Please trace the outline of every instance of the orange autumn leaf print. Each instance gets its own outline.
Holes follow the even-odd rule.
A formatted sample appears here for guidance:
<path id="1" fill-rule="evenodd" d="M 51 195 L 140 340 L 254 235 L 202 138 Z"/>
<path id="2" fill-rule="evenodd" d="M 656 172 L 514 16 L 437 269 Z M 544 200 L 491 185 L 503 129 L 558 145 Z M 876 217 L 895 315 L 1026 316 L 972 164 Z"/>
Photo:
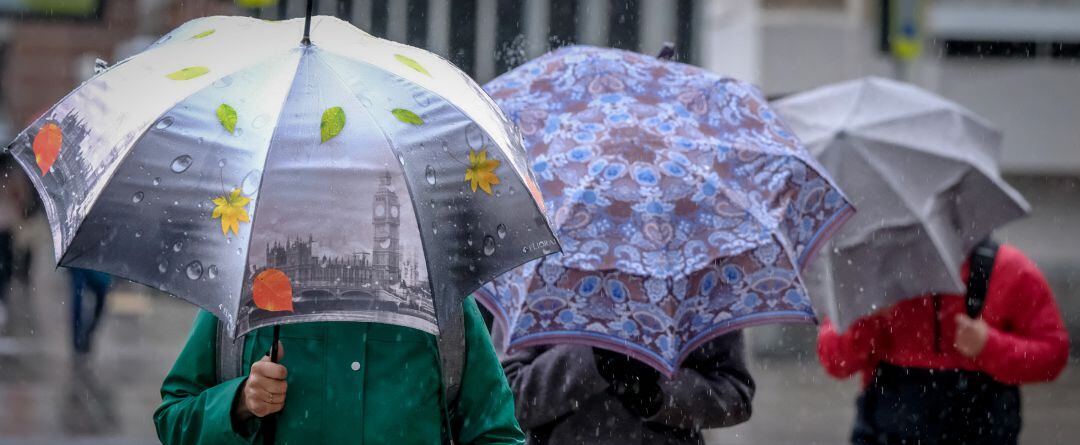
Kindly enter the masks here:
<path id="1" fill-rule="evenodd" d="M 487 154 L 485 149 L 478 152 L 470 150 L 468 155 L 469 159 L 469 167 L 466 169 L 465 180 L 469 182 L 473 193 L 478 187 L 490 195 L 494 194 L 491 187 L 500 183 L 500 180 L 494 171 L 500 164 L 500 160 L 491 159 L 487 159 Z"/>
<path id="2" fill-rule="evenodd" d="M 252 294 L 255 305 L 259 308 L 268 311 L 293 311 L 292 296 L 292 287 L 289 279 L 281 270 L 270 268 L 259 273 L 254 279 L 252 286 Z"/>
<path id="3" fill-rule="evenodd" d="M 62 144 L 63 137 L 61 128 L 55 123 L 49 122 L 44 125 L 39 131 L 35 137 L 32 144 L 32 149 L 35 155 L 35 159 L 43 177 L 47 174 L 58 157 Z"/>

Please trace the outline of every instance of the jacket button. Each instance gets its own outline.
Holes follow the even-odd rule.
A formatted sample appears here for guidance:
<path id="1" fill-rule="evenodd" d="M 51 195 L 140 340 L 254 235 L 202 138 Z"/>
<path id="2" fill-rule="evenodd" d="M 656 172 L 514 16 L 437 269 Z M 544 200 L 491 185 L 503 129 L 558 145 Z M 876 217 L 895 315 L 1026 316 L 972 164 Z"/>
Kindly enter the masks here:
<path id="1" fill-rule="evenodd" d="M 359 370 L 361 366 L 359 362 L 355 361 L 351 363 L 351 368 L 353 371 L 357 371 Z"/>

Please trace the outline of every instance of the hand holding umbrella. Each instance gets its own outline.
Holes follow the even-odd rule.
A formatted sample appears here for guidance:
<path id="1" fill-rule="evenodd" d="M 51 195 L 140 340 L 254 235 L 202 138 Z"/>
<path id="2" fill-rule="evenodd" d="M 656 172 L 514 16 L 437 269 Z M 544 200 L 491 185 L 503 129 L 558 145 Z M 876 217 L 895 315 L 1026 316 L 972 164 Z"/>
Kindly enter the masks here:
<path id="1" fill-rule="evenodd" d="M 992 328 L 981 318 L 972 318 L 965 314 L 959 313 L 955 316 L 956 327 L 955 340 L 955 348 L 965 356 L 969 358 L 976 358 L 983 350 L 989 337 L 989 330 Z"/>
<path id="2" fill-rule="evenodd" d="M 265 356 L 259 361 L 252 364 L 249 375 L 233 407 L 234 422 L 243 423 L 255 417 L 265 418 L 282 410 L 286 399 L 287 385 L 287 369 L 279 363 L 284 354 L 283 349 L 277 344 L 277 350 L 272 362 L 269 355 Z"/>

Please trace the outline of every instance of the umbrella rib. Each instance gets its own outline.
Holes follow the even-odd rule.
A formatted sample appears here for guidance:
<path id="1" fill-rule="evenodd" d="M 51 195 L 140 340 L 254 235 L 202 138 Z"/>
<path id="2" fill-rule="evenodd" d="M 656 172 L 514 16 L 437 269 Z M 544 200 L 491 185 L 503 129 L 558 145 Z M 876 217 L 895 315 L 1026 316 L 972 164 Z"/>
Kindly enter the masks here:
<path id="1" fill-rule="evenodd" d="M 942 252 L 949 251 L 942 244 L 942 242 L 933 230 L 928 222 L 920 212 L 916 210 L 914 203 L 909 202 L 905 196 L 899 193 L 894 192 L 894 194 L 916 218 L 923 229 L 923 231 L 938 250 Z M 892 191 L 899 189 L 890 176 L 886 173 L 886 169 L 879 165 L 876 158 L 870 155 L 864 145 L 852 143 L 856 150 L 871 169 L 878 173 L 879 178 L 890 186 L 889 190 Z M 959 275 L 959 263 L 950 267 L 946 267 L 946 272 L 957 283 L 961 282 Z"/>
<path id="2" fill-rule="evenodd" d="M 293 69 L 293 74 L 287 91 L 283 96 L 278 112 L 277 122 L 274 124 L 275 131 L 267 143 L 262 164 L 262 174 L 259 179 L 259 185 L 254 196 L 256 198 L 252 208 L 249 237 L 245 249 L 244 269 L 246 270 L 250 263 L 250 256 L 249 254 L 254 237 L 255 223 L 258 216 L 258 209 L 261 202 L 261 192 L 265 182 L 263 177 L 267 172 L 267 164 L 269 157 L 269 152 L 273 148 L 275 140 L 279 134 L 276 130 L 284 114 L 286 105 L 291 94 L 296 77 L 303 59 L 308 51 L 308 48 L 303 48 L 301 53 L 296 60 L 296 65 Z M 237 314 L 239 312 L 239 302 L 243 299 L 242 294 L 245 283 L 240 283 L 240 289 L 236 294 L 241 296 L 238 300 Z M 239 327 L 238 323 L 231 327 L 234 337 L 237 333 L 236 331 Z M 294 47 L 290 52 L 296 49 Z"/>

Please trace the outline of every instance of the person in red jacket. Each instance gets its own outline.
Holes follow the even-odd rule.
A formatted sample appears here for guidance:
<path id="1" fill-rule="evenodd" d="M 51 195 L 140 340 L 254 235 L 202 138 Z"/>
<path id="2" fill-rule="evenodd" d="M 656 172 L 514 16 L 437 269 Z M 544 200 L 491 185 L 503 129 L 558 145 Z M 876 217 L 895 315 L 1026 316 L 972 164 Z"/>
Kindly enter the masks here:
<path id="1" fill-rule="evenodd" d="M 853 444 L 1015 444 L 1021 427 L 1018 385 L 1051 381 L 1057 377 L 1067 363 L 1069 340 L 1051 290 L 1037 266 L 1014 246 L 1003 245 L 993 257 L 980 315 L 973 318 L 967 315 L 965 295 L 929 295 L 903 301 L 883 311 L 858 320 L 841 334 L 828 319 L 821 325 L 818 341 L 818 359 L 832 377 L 845 378 L 861 372 L 865 389 L 857 402 L 858 414 L 852 436 Z M 962 276 L 968 276 L 968 262 L 962 266 Z"/>

